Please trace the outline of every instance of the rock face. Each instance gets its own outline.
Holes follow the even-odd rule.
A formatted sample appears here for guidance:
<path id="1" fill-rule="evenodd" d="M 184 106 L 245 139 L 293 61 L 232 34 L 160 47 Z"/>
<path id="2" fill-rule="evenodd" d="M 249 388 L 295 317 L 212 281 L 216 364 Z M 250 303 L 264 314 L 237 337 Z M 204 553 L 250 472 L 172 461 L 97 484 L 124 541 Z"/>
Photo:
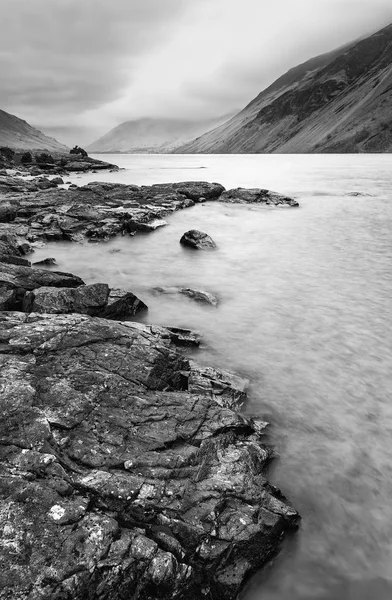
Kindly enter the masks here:
<path id="1" fill-rule="evenodd" d="M 211 394 L 228 378 L 216 371 L 200 371 L 175 351 L 171 331 L 138 324 L 122 324 L 81 315 L 27 315 L 17 312 L 0 314 L 0 416 L 2 424 L 0 451 L 0 527 L 4 537 L 0 560 L 1 598 L 91 600 L 98 598 L 113 600 L 120 598 L 199 600 L 201 595 L 216 600 L 234 599 L 248 574 L 265 564 L 276 551 L 285 531 L 297 525 L 298 515 L 263 475 L 271 452 L 261 443 L 260 426 L 234 412 L 238 402 L 227 393 L 225 407 L 215 402 Z"/>
<path id="2" fill-rule="evenodd" d="M 294 207 L 298 207 L 299 203 L 295 199 L 264 189 L 255 188 L 251 189 L 243 188 L 238 188 L 224 191 L 220 197 L 220 201 L 226 203 L 255 204 L 259 204 Z"/>
<path id="3" fill-rule="evenodd" d="M 190 230 L 185 232 L 181 238 L 180 241 L 181 244 L 194 249 L 205 250 L 210 250 L 216 248 L 216 244 L 209 235 L 205 233 L 198 230 Z"/>

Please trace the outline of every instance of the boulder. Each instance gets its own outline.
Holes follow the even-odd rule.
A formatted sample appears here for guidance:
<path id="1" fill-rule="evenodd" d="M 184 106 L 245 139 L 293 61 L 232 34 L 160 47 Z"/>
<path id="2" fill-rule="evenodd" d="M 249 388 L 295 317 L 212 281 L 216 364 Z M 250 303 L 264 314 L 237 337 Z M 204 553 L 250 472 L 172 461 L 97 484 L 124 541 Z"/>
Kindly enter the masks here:
<path id="1" fill-rule="evenodd" d="M 216 248 L 216 244 L 209 235 L 205 233 L 198 230 L 190 230 L 183 234 L 180 240 L 181 244 L 195 249 L 208 250 Z"/>
<path id="2" fill-rule="evenodd" d="M 2 594 L 4 598 L 90 599 L 141 598 L 148 600 L 199 600 L 201 593 L 212 600 L 234 600 L 247 577 L 270 560 L 278 550 L 284 533 L 297 526 L 299 516 L 278 490 L 266 482 L 265 469 L 271 455 L 253 422 L 212 400 L 210 388 L 191 393 L 187 389 L 190 363 L 173 348 L 169 337 L 137 323 L 123 324 L 83 315 L 0 314 L 0 416 L 2 427 L 0 462 L 0 526 L 4 540 L 1 561 Z"/>
<path id="3" fill-rule="evenodd" d="M 51 179 L 51 182 L 56 184 L 57 185 L 62 185 L 64 184 L 64 180 L 60 177 L 55 177 Z"/>
<path id="4" fill-rule="evenodd" d="M 248 188 L 237 188 L 228 190 L 222 193 L 219 199 L 220 202 L 229 203 L 252 204 L 260 204 L 280 206 L 298 207 L 299 203 L 294 199 L 266 189 L 254 188 L 246 189 Z"/>
<path id="5" fill-rule="evenodd" d="M 147 305 L 138 298 L 133 293 L 120 289 L 114 288 L 110 290 L 106 306 L 100 311 L 100 316 L 111 319 L 120 319 L 134 316 L 140 312 L 147 311 L 148 309 Z"/>
<path id="6" fill-rule="evenodd" d="M 81 314 L 98 315 L 106 306 L 109 295 L 109 289 L 108 284 L 98 283 L 87 285 L 82 285 L 76 288 L 42 287 L 26 293 L 23 303 L 23 311 L 28 312 L 56 314 L 77 313 Z"/>

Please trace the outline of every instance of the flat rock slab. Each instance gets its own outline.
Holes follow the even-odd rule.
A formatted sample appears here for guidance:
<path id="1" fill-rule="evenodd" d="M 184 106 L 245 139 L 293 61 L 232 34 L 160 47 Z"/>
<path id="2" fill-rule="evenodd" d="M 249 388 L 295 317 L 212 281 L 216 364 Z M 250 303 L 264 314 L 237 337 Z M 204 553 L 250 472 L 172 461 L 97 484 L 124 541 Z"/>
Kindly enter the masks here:
<path id="1" fill-rule="evenodd" d="M 237 188 L 224 191 L 219 198 L 219 201 L 225 203 L 258 204 L 272 205 L 279 206 L 298 207 L 299 203 L 294 199 L 289 197 L 266 189 L 256 188 L 249 189 L 245 188 Z"/>
<path id="2" fill-rule="evenodd" d="M 0 559 L 1 597 L 22 600 L 55 599 L 84 600 L 125 598 L 199 600 L 202 587 L 205 597 L 218 600 L 234 599 L 249 573 L 265 564 L 278 549 L 284 532 L 298 523 L 298 516 L 279 492 L 265 480 L 264 471 L 270 455 L 253 423 L 233 410 L 235 402 L 220 407 L 211 394 L 218 371 L 200 371 L 199 378 L 205 381 L 195 389 L 197 365 L 192 365 L 173 348 L 171 331 L 135 323 L 121 323 L 80 315 L 44 315 L 0 312 L 0 417 L 2 425 L 0 452 L 0 525 L 4 542 Z M 230 389 L 227 374 L 220 377 Z"/>

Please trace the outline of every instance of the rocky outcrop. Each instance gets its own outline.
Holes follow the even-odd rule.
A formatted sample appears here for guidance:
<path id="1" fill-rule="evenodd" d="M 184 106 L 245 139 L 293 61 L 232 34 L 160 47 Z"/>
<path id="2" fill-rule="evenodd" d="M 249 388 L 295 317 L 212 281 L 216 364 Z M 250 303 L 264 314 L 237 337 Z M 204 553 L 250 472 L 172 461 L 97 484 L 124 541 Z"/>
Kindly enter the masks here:
<path id="1" fill-rule="evenodd" d="M 65 240 L 82 242 L 87 238 L 92 241 L 106 240 L 117 235 L 133 235 L 137 232 L 151 232 L 167 224 L 165 218 L 178 210 L 191 207 L 196 203 L 214 200 L 229 202 L 262 202 L 266 204 L 295 206 L 299 204 L 294 200 L 266 190 L 248 190 L 242 189 L 226 192 L 221 184 L 204 182 L 186 182 L 170 184 L 158 184 L 150 186 L 140 186 L 99 182 L 94 182 L 82 187 L 65 190 L 56 186 L 41 191 L 37 183 L 14 177 L 0 177 L 0 240 L 2 235 L 11 235 L 17 238 L 26 240 L 30 243 Z"/>
<path id="2" fill-rule="evenodd" d="M 299 203 L 294 199 L 266 189 L 252 188 L 254 189 L 242 188 L 238 188 L 224 191 L 220 197 L 220 202 L 228 203 L 253 204 L 261 204 L 279 206 L 298 207 Z"/>
<path id="3" fill-rule="evenodd" d="M 181 238 L 180 241 L 181 244 L 188 247 L 199 250 L 210 250 L 216 248 L 216 244 L 209 235 L 204 232 L 197 230 L 190 230 L 185 232 Z"/>
<path id="4" fill-rule="evenodd" d="M 298 515 L 276 489 L 267 482 L 264 473 L 271 454 L 261 441 L 263 426 L 237 414 L 237 398 L 230 395 L 231 382 L 216 370 L 199 369 L 176 352 L 171 331 L 135 323 L 122 324 L 81 315 L 28 315 L 17 313 L 0 313 L 0 417 L 3 424 L 0 443 L 0 527 L 3 533 L 1 559 L 1 597 L 25 600 L 142 598 L 146 600 L 199 600 L 200 596 L 217 600 L 234 599 L 247 576 L 274 556 L 284 533 L 298 523 Z M 224 386 L 226 390 L 223 407 L 214 400 L 214 393 Z"/>

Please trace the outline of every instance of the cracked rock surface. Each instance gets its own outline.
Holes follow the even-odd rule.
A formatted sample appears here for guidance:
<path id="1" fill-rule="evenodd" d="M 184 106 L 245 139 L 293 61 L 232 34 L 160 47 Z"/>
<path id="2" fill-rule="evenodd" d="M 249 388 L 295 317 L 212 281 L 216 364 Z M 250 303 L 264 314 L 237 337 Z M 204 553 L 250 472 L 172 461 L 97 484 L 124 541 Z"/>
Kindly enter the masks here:
<path id="1" fill-rule="evenodd" d="M 298 524 L 298 514 L 264 476 L 271 451 L 262 444 L 263 425 L 238 415 L 238 407 L 245 397 L 243 379 L 209 368 L 201 368 L 180 354 L 174 344 L 182 339 L 180 330 L 107 320 L 78 314 L 54 315 L 0 312 L 0 531 L 0 596 L 1 600 L 170 599 L 198 600 L 202 597 L 219 600 L 235 598 L 247 575 L 267 562 L 277 551 L 284 532 Z"/>

